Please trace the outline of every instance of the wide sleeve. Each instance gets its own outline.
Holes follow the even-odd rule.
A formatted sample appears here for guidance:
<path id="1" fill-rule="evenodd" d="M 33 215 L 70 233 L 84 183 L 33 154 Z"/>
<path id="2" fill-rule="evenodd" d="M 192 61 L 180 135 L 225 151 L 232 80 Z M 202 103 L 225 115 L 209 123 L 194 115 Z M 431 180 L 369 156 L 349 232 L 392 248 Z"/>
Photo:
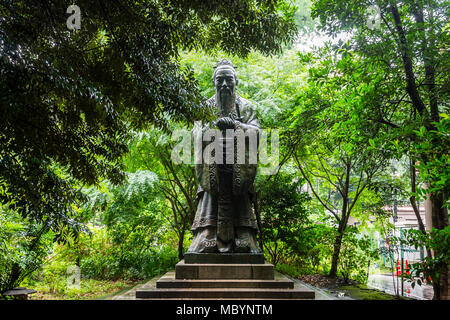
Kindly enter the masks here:
<path id="1" fill-rule="evenodd" d="M 257 116 L 256 107 L 248 101 L 246 99 L 240 98 L 239 101 L 239 106 L 240 114 L 242 119 L 241 124 L 242 129 L 245 131 L 250 130 L 254 130 L 258 132 L 259 132 L 260 128 L 260 124 L 258 119 Z"/>

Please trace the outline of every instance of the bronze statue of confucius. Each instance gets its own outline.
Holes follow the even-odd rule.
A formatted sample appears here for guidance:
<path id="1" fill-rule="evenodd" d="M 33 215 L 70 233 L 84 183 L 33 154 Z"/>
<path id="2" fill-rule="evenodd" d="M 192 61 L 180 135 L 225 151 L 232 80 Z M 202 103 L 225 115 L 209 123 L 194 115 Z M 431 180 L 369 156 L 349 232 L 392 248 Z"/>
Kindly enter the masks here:
<path id="1" fill-rule="evenodd" d="M 198 195 L 198 208 L 192 226 L 194 237 L 188 252 L 193 253 L 262 253 L 256 242 L 258 226 L 252 206 L 255 194 L 253 185 L 257 169 L 257 162 L 249 163 L 249 152 L 256 152 L 256 148 L 252 149 L 248 146 L 252 139 L 248 136 L 258 137 L 260 128 L 256 115 L 255 108 L 249 101 L 237 95 L 236 90 L 238 82 L 235 66 L 224 58 L 215 67 L 213 78 L 215 89 L 215 95 L 207 100 L 207 105 L 217 113 L 218 117 L 215 122 L 206 124 L 202 129 L 202 133 L 209 129 L 215 129 L 225 138 L 226 131 L 244 134 L 245 146 L 244 162 L 236 160 L 241 149 L 236 146 L 237 137 L 231 138 L 234 148 L 229 148 L 230 144 L 223 143 L 223 153 L 224 161 L 209 164 L 204 162 L 196 165 L 196 171 L 199 182 Z M 224 160 L 227 156 L 232 158 L 231 164 Z"/>

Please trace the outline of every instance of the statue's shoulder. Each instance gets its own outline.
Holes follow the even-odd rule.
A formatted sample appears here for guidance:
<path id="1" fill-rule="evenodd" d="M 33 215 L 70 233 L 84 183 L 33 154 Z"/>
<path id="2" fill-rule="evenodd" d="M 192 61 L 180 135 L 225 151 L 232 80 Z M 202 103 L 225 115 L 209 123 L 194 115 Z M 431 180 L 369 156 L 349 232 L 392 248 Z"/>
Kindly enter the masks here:
<path id="1" fill-rule="evenodd" d="M 206 100 L 205 103 L 206 107 L 214 107 L 216 103 L 215 99 L 215 95 L 213 95 L 213 96 Z"/>
<path id="2" fill-rule="evenodd" d="M 250 101 L 238 95 L 236 99 L 236 102 L 243 106 L 243 107 L 255 109 L 255 108 L 254 104 Z"/>
<path id="3" fill-rule="evenodd" d="M 256 108 L 255 104 L 248 100 L 238 95 L 236 97 L 236 103 L 239 107 L 239 110 L 241 114 L 253 114 L 256 112 Z M 213 96 L 208 99 L 204 102 L 204 105 L 209 108 L 215 108 L 216 104 L 216 98 L 214 94 Z"/>
<path id="4" fill-rule="evenodd" d="M 256 106 L 250 101 L 240 96 L 237 96 L 236 101 L 236 102 L 239 106 L 240 112 L 242 114 L 254 114 L 256 111 Z"/>

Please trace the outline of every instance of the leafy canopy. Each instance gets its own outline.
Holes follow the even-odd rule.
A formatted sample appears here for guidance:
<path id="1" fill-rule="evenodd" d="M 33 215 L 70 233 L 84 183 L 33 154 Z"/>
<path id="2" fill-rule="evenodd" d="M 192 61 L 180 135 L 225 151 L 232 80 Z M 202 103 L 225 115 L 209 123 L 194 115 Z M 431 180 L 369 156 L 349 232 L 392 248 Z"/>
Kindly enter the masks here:
<path id="1" fill-rule="evenodd" d="M 81 14 L 81 30 L 73 31 L 67 30 L 66 19 L 70 16 L 65 12 L 71 2 L 5 1 L 0 6 L 0 113 L 0 176 L 9 191 L 0 193 L 1 203 L 8 203 L 23 216 L 30 216 L 39 221 L 48 221 L 53 229 L 59 230 L 65 225 L 77 230 L 76 221 L 70 221 L 75 212 L 71 204 L 84 200 L 78 191 L 81 184 L 96 184 L 102 176 L 114 183 L 120 183 L 124 177 L 121 157 L 126 151 L 130 128 L 141 128 L 151 124 L 163 126 L 168 115 L 176 120 L 190 120 L 201 115 L 199 109 L 201 97 L 191 70 L 180 67 L 177 61 L 179 49 L 201 48 L 206 50 L 216 48 L 243 55 L 254 49 L 267 53 L 275 53 L 294 36 L 293 10 L 283 1 L 175 1 L 77 1 Z"/>

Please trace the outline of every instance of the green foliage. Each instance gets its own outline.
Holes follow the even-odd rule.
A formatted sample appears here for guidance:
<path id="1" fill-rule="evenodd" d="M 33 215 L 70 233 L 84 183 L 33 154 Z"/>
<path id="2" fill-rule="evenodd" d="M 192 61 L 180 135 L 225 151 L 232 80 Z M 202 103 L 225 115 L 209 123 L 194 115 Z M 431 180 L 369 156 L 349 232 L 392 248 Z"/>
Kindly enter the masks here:
<path id="1" fill-rule="evenodd" d="M 81 239 L 75 243 L 77 255 L 75 259 L 79 259 L 82 272 L 90 277 L 100 279 L 140 279 L 149 277 L 174 266 L 173 250 L 162 242 L 166 239 L 167 227 L 163 210 L 163 198 L 160 192 L 159 185 L 160 181 L 155 173 L 143 170 L 127 174 L 126 183 L 122 186 L 113 186 L 106 184 L 104 190 L 90 191 L 92 201 L 85 209 L 85 214 L 92 218 L 97 215 L 101 225 L 94 228 L 95 232 L 91 238 L 83 235 Z"/>
<path id="2" fill-rule="evenodd" d="M 203 52 L 194 51 L 183 53 L 181 57 L 182 64 L 192 68 L 196 78 L 199 83 L 199 87 L 203 95 L 210 98 L 214 93 L 214 88 L 212 84 L 212 79 L 213 67 L 219 59 L 224 58 L 230 59 L 237 68 L 238 77 L 239 83 L 237 88 L 238 94 L 251 101 L 255 104 L 262 127 L 271 127 L 280 128 L 281 123 L 279 121 L 292 97 L 302 85 L 301 78 L 297 75 L 302 72 L 302 64 L 298 61 L 296 51 L 291 49 L 285 51 L 282 55 L 270 57 L 265 56 L 256 51 L 252 52 L 245 58 L 240 57 L 235 55 L 231 55 L 221 51 L 210 54 Z"/>
<path id="3" fill-rule="evenodd" d="M 332 237 L 334 229 L 323 222 L 318 222 L 310 226 L 305 233 L 303 242 L 296 247 L 297 249 L 298 263 L 306 270 L 310 273 L 317 272 L 322 272 L 327 273 L 330 268 L 330 262 L 333 251 L 333 242 L 334 238 Z"/>
<path id="4" fill-rule="evenodd" d="M 182 120 L 191 119 L 200 101 L 192 74 L 188 69 L 181 70 L 176 60 L 179 49 L 201 48 L 206 49 L 220 48 L 226 51 L 245 55 L 253 48 L 268 53 L 280 51 L 282 43 L 291 41 L 295 31 L 291 10 L 283 1 L 244 1 L 229 3 L 222 1 L 179 1 L 169 4 L 162 1 L 139 1 L 135 2 L 117 1 L 108 5 L 83 0 L 77 3 L 82 12 L 82 28 L 75 33 L 67 30 L 64 13 L 70 2 L 62 2 L 47 4 L 30 1 L 5 2 L 1 9 L 2 15 L 0 39 L 2 46 L 2 124 L 1 131 L 2 160 L 1 173 L 9 184 L 16 186 L 27 177 L 33 176 L 33 172 L 22 172 L 32 164 L 42 171 L 52 159 L 66 167 L 71 176 L 89 184 L 97 182 L 100 177 L 107 177 L 115 183 L 122 179 L 120 158 L 125 152 L 130 123 L 135 127 L 143 127 L 149 122 L 161 125 L 164 121 L 163 114 Z M 27 190 L 17 190 L 20 199 L 28 195 Z M 13 168 L 17 177 L 18 181 L 13 180 Z M 45 195 L 52 190 L 39 190 Z"/>
<path id="5" fill-rule="evenodd" d="M 134 283 L 126 280 L 120 280 L 114 281 L 108 280 L 82 279 L 80 283 L 80 287 L 74 287 L 72 288 L 67 286 L 66 277 L 59 277 L 55 275 L 52 275 L 47 278 L 43 278 L 39 281 L 34 282 L 32 281 L 27 282 L 23 285 L 30 287 L 32 286 L 38 293 L 33 295 L 32 300 L 52 300 L 56 299 L 61 300 L 81 300 L 94 299 L 96 300 L 101 299 L 106 295 L 110 295 L 122 290 L 129 288 Z"/>
<path id="6" fill-rule="evenodd" d="M 184 245 L 186 234 L 190 227 L 196 211 L 197 197 L 197 184 L 194 165 L 174 162 L 172 156 L 172 152 L 176 143 L 169 134 L 181 129 L 185 128 L 178 123 L 170 122 L 167 132 L 157 128 L 136 133 L 130 143 L 130 152 L 125 161 L 129 170 L 153 170 L 159 178 L 158 191 L 161 196 L 165 200 L 160 202 L 161 206 L 160 211 L 163 215 L 170 223 L 170 227 L 175 233 L 178 243 L 179 258 L 182 259 L 184 250 Z M 191 155 L 193 155 L 192 150 L 189 150 Z M 192 160 L 188 156 L 188 161 Z"/>
<path id="7" fill-rule="evenodd" d="M 144 230 L 135 230 L 119 243 L 117 238 L 118 230 L 108 230 L 104 227 L 97 227 L 90 225 L 91 235 L 82 235 L 75 244 L 70 246 L 55 244 L 51 255 L 46 256 L 41 267 L 26 279 L 25 283 L 45 287 L 45 291 L 55 291 L 59 294 L 69 294 L 72 289 L 68 288 L 67 282 L 70 275 L 69 268 L 79 265 L 82 284 L 81 291 L 90 291 L 82 286 L 93 280 L 109 280 L 114 281 L 147 279 L 172 269 L 177 261 L 177 251 L 172 247 L 155 240 Z M 165 230 L 164 226 L 159 232 L 163 234 Z M 72 294 L 79 293 L 76 289 Z M 146 239 L 151 238 L 152 242 Z"/>
<path id="8" fill-rule="evenodd" d="M 152 239 L 152 242 L 146 239 L 156 235 L 151 235 L 143 230 L 136 230 L 132 233 L 127 235 L 127 239 L 117 239 L 118 231 L 115 229 L 109 232 L 105 230 L 97 229 L 94 237 L 85 239 L 80 245 L 81 258 L 80 267 L 82 277 L 89 278 L 107 280 L 128 279 L 132 280 L 139 279 L 146 279 L 157 275 L 172 269 L 177 261 L 177 251 Z M 159 232 L 164 233 L 164 227 Z"/>
<path id="9" fill-rule="evenodd" d="M 368 28 L 368 1 L 314 0 L 310 11 L 309 0 L 292 1 L 301 9 L 296 11 L 285 1 L 136 1 L 132 3 L 120 0 L 109 3 L 78 1 L 82 18 L 81 30 L 70 32 L 65 27 L 67 1 L 49 4 L 27 1 L 3 1 L 0 11 L 0 105 L 0 246 L 0 292 L 25 281 L 25 285 L 70 298 L 86 297 L 90 292 L 110 287 L 105 281 L 121 279 L 146 279 L 172 268 L 190 239 L 185 235 L 195 214 L 197 185 L 193 165 L 173 165 L 171 133 L 206 115 L 200 101 L 213 94 L 212 68 L 221 57 L 229 58 L 238 66 L 239 94 L 254 101 L 263 127 L 282 129 L 281 151 L 283 167 L 275 177 L 258 177 L 257 186 L 263 229 L 264 249 L 279 271 L 294 275 L 329 271 L 334 251 L 338 250 L 337 275 L 365 282 L 368 261 L 378 257 L 369 239 L 358 235 L 369 223 L 369 215 L 376 216 L 375 227 L 387 232 L 386 216 L 380 213 L 391 201 L 393 191 L 400 200 L 433 198 L 433 221 L 440 221 L 429 234 L 409 230 L 402 244 L 431 249 L 435 255 L 411 266 L 414 274 L 408 280 L 420 284 L 430 276 L 436 285 L 449 264 L 449 233 L 447 216 L 450 175 L 448 153 L 449 138 L 448 93 L 448 10 L 444 1 L 375 1 L 383 14 L 380 28 Z M 317 18 L 325 31 L 334 36 L 349 30 L 350 41 L 307 53 L 296 52 L 290 44 L 295 32 L 294 22 L 305 35 L 314 31 Z M 82 289 L 67 289 L 67 267 L 81 266 Z M 393 177 L 388 166 L 393 158 L 401 161 L 400 166 L 414 166 L 420 174 L 413 182 L 409 170 Z M 359 230 L 345 226 L 350 215 L 363 223 Z M 299 190 L 308 181 L 308 192 L 315 200 Z M 87 223 L 91 232 L 77 236 Z"/>
<path id="10" fill-rule="evenodd" d="M 286 170 L 283 170 L 267 181 L 267 177 L 258 177 L 256 184 L 258 192 L 258 198 L 260 202 L 262 233 L 264 248 L 271 262 L 292 276 L 317 272 L 328 269 L 329 262 L 333 251 L 333 236 L 336 232 L 335 228 L 329 226 L 328 218 L 313 217 L 309 208 L 311 200 L 309 194 L 301 191 L 301 187 L 305 184 L 305 180 Z"/>
<path id="11" fill-rule="evenodd" d="M 315 31 L 317 22 L 312 19 L 311 14 L 311 1 L 307 0 L 295 0 L 294 2 L 297 8 L 294 16 L 296 24 L 298 27 L 299 31 L 302 36 Z"/>
<path id="12" fill-rule="evenodd" d="M 368 21 L 370 2 L 337 0 L 331 1 L 313 0 L 312 16 L 321 20 L 322 29 L 334 35 L 344 30 L 351 31 L 351 39 L 345 43 L 341 41 L 335 48 L 346 54 L 358 54 L 366 63 L 375 63 L 379 66 L 377 71 L 384 80 L 377 85 L 377 90 L 384 93 L 375 103 L 367 105 L 361 114 L 365 123 L 368 128 L 378 128 L 372 147 L 381 149 L 378 151 L 392 153 L 391 157 L 400 159 L 406 155 L 410 158 L 411 166 L 417 166 L 420 174 L 417 181 L 413 170 L 411 176 L 411 202 L 414 203 L 416 195 L 423 198 L 428 194 L 432 204 L 431 220 L 434 228 L 444 230 L 448 225 L 448 126 L 446 114 L 449 106 L 448 83 L 449 53 L 447 49 L 449 37 L 449 18 L 448 3 L 444 1 L 408 1 L 404 2 L 383 0 L 375 1 L 380 10 L 379 27 L 370 29 Z M 433 281 L 435 299 L 440 299 L 440 291 L 441 281 Z M 447 272 L 444 272 L 443 291 L 449 290 Z M 421 188 L 416 189 L 419 182 L 424 182 L 430 186 L 428 192 Z"/>
<path id="13" fill-rule="evenodd" d="M 260 176 L 255 186 L 258 192 L 261 219 L 262 235 L 264 247 L 269 254 L 271 262 L 275 265 L 279 262 L 282 257 L 281 255 L 287 256 L 298 253 L 293 247 L 302 246 L 304 229 L 310 222 L 308 218 L 308 213 L 306 209 L 306 204 L 309 200 L 308 194 L 301 193 L 300 190 L 302 184 L 302 180 L 296 179 L 295 175 L 289 174 L 284 172 L 280 172 L 268 181 L 266 176 Z"/>
<path id="14" fill-rule="evenodd" d="M 289 275 L 290 277 L 297 278 L 300 276 L 305 274 L 305 272 L 294 265 L 290 264 L 282 263 L 280 263 L 275 266 L 277 271 L 281 272 L 281 273 Z"/>
<path id="15" fill-rule="evenodd" d="M 335 34 L 344 29 L 354 31 L 351 41 L 339 46 L 340 52 L 349 55 L 359 54 L 366 65 L 375 65 L 377 69 L 366 73 L 368 77 L 375 77 L 378 81 L 362 80 L 361 86 L 376 88 L 373 103 L 365 103 L 358 113 L 362 123 L 368 128 L 376 129 L 376 137 L 369 141 L 372 147 L 380 152 L 387 152 L 398 159 L 408 155 L 419 170 L 419 180 L 430 184 L 433 197 L 439 198 L 448 197 L 448 171 L 448 120 L 448 93 L 445 89 L 448 83 L 445 76 L 449 61 L 448 51 L 444 49 L 448 40 L 448 11 L 445 1 L 411 1 L 400 4 L 396 1 L 376 1 L 381 13 L 380 28 L 370 29 L 367 24 L 369 3 L 364 1 L 319 1 L 313 1 L 313 16 L 321 19 L 323 30 Z M 423 198 L 426 193 L 424 189 L 416 191 Z M 432 213 L 437 219 L 439 207 Z M 448 200 L 443 198 L 444 206 Z"/>
<path id="16" fill-rule="evenodd" d="M 122 1 L 107 2 L 77 1 L 81 14 L 81 30 L 69 31 L 66 25 L 66 10 L 72 1 L 45 2 L 4 0 L 0 7 L 0 115 L 0 178 L 8 189 L 8 193 L 0 192 L 0 203 L 36 224 L 41 224 L 55 232 L 58 241 L 69 241 L 83 230 L 77 208 L 86 200 L 80 191 L 83 186 L 97 184 L 104 178 L 115 184 L 122 183 L 125 176 L 122 158 L 128 148 L 127 143 L 131 129 L 144 128 L 151 124 L 163 127 L 168 117 L 184 122 L 204 115 L 200 106 L 201 97 L 191 70 L 179 67 L 178 56 L 180 50 L 199 48 L 206 50 L 222 49 L 230 53 L 245 55 L 255 48 L 267 54 L 279 52 L 284 44 L 289 43 L 296 34 L 292 7 L 285 1 L 157 1 Z"/>
<path id="17" fill-rule="evenodd" d="M 340 243 L 350 216 L 366 222 L 369 218 L 366 208 L 377 196 L 370 191 L 390 159 L 390 153 L 375 146 L 388 142 L 377 139 L 378 128 L 368 126 L 364 117 L 364 111 L 368 105 L 376 105 L 385 93 L 377 88 L 377 84 L 383 80 L 376 63 L 369 64 L 356 55 L 336 53 L 327 46 L 315 53 L 299 54 L 299 59 L 308 64 L 307 84 L 294 97 L 283 120 L 286 127 L 282 139 L 286 143 L 285 156 L 292 156 L 300 175 L 308 182 L 308 188 L 323 208 L 321 210 L 334 216 L 337 233 L 333 233 L 335 244 L 330 275 L 336 275 L 341 247 Z"/>
<path id="18" fill-rule="evenodd" d="M 430 279 L 434 282 L 438 282 L 442 273 L 446 272 L 446 268 L 450 263 L 450 226 L 448 226 L 441 230 L 434 228 L 429 233 L 425 234 L 418 230 L 410 229 L 405 232 L 405 239 L 393 239 L 399 243 L 399 244 L 412 246 L 416 248 L 416 249 L 425 247 L 429 249 L 434 250 L 437 254 L 425 257 L 423 261 L 413 263 L 409 265 L 411 274 L 404 272 L 403 276 L 410 281 L 413 287 L 417 284 L 420 285 Z"/>
<path id="19" fill-rule="evenodd" d="M 423 154 L 427 155 L 426 161 L 421 161 L 415 165 L 419 172 L 420 178 L 428 184 L 428 188 L 418 188 L 417 193 L 420 199 L 425 199 L 429 193 L 437 195 L 441 194 L 448 195 L 450 192 L 450 161 L 448 151 L 448 145 L 450 145 L 450 138 L 448 133 L 450 132 L 450 119 L 449 115 L 445 113 L 441 113 L 441 117 L 440 122 L 433 123 L 435 130 L 427 130 L 422 126 L 419 130 L 415 132 L 417 136 L 416 143 L 412 146 L 413 150 L 412 153 L 419 155 Z M 450 202 L 447 198 L 443 205 L 450 209 Z"/>
<path id="20" fill-rule="evenodd" d="M 32 296 L 33 299 L 69 299 L 82 299 L 97 298 L 111 291 L 120 289 L 127 285 L 127 281 L 122 280 L 118 281 L 104 280 L 98 280 L 90 278 L 83 272 L 80 273 L 81 277 L 79 283 L 79 287 L 74 285 L 69 286 L 70 277 L 74 275 L 75 261 L 78 252 L 64 245 L 55 245 L 52 254 L 45 259 L 41 268 L 23 281 L 22 285 L 29 288 L 32 288 L 38 292 Z"/>
<path id="21" fill-rule="evenodd" d="M 52 235 L 45 226 L 34 224 L 26 220 L 22 220 L 18 214 L 10 211 L 0 205 L 0 293 L 17 286 L 30 274 L 39 268 L 50 250 L 52 241 Z"/>
<path id="22" fill-rule="evenodd" d="M 378 258 L 378 250 L 372 241 L 366 236 L 361 236 L 356 228 L 352 227 L 348 227 L 345 232 L 342 240 L 342 244 L 338 268 L 338 272 L 347 283 L 350 278 L 361 283 L 366 283 L 368 275 L 368 263 Z"/>
<path id="23" fill-rule="evenodd" d="M 285 272 L 295 278 L 299 275 L 324 273 L 325 274 L 329 272 L 331 258 L 333 251 L 333 239 L 332 235 L 335 233 L 335 229 L 321 222 L 315 222 L 317 223 L 306 225 L 304 227 L 300 237 L 298 234 L 295 238 L 289 240 L 290 245 L 286 247 L 288 254 L 284 255 L 282 260 L 284 262 L 279 264 L 277 266 L 281 272 Z"/>

